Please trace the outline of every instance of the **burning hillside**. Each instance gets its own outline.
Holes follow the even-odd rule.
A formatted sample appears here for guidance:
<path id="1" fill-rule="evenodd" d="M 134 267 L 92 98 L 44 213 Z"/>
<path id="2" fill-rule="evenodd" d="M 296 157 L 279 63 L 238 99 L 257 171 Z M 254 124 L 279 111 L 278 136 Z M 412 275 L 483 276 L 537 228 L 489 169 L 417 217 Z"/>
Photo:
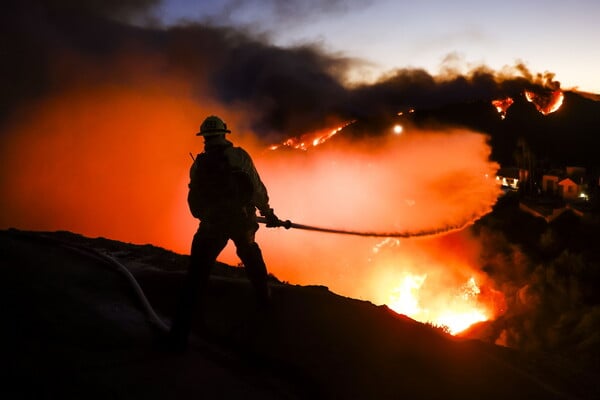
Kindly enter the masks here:
<path id="1" fill-rule="evenodd" d="M 415 243 L 402 240 L 352 238 L 297 231 L 274 232 L 267 230 L 262 233 L 266 256 L 272 258 L 271 267 L 274 273 L 284 279 L 302 283 L 323 283 L 340 294 L 371 300 L 417 319 L 447 326 L 456 332 L 481 319 L 490 319 L 502 310 L 491 299 L 477 292 L 474 275 L 492 291 L 494 287 L 477 272 L 476 259 L 465 252 L 450 255 L 444 244 L 450 239 L 439 235 L 467 225 L 490 211 L 500 191 L 493 178 L 497 165 L 486 158 L 489 153 L 483 135 L 467 131 L 434 131 L 408 130 L 399 136 L 388 129 L 366 139 L 345 140 L 344 129 L 329 146 L 306 152 L 267 152 L 265 158 L 259 157 L 257 163 L 269 190 L 278 213 L 294 221 L 344 229 L 386 232 L 402 231 L 422 238 L 422 232 L 435 232 Z M 422 281 L 418 286 L 403 285 L 406 280 Z M 413 309 L 404 307 L 403 299 L 416 305 Z M 231 254 L 228 260 L 235 263 L 235 255 Z"/>
<path id="2" fill-rule="evenodd" d="M 270 150 L 277 150 L 282 146 L 305 151 L 311 148 L 314 148 L 326 142 L 340 132 L 341 130 L 355 122 L 356 121 L 350 121 L 332 129 L 328 128 L 311 133 L 302 135 L 299 137 L 293 138 L 289 138 L 280 144 L 274 144 L 269 147 Z"/>
<path id="3" fill-rule="evenodd" d="M 538 111 L 543 115 L 547 115 L 559 110 L 564 101 L 564 95 L 561 90 L 557 90 L 545 93 L 540 92 L 538 93 L 526 89 L 523 93 L 528 102 L 533 103 Z M 508 109 L 515 101 L 510 97 L 500 99 L 494 100 L 490 103 L 496 108 L 502 119 L 505 119 L 507 114 Z"/>
<path id="4" fill-rule="evenodd" d="M 560 108 L 563 103 L 564 99 L 564 94 L 559 90 L 546 94 L 542 94 L 536 93 L 532 91 L 525 91 L 525 96 L 527 100 L 535 105 L 537 110 L 544 115 L 547 115 L 551 113 L 555 112 Z"/>
<path id="5" fill-rule="evenodd" d="M 492 104 L 496 109 L 500 115 L 502 119 L 505 119 L 508 109 L 514 102 L 513 98 L 507 97 L 506 98 L 495 100 L 492 101 Z"/>

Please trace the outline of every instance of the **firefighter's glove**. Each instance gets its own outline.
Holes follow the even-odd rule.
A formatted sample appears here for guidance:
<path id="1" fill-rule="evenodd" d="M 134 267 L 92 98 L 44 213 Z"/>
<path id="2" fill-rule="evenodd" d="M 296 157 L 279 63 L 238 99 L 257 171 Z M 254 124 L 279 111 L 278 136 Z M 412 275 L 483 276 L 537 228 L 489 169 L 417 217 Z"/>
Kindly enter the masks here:
<path id="1" fill-rule="evenodd" d="M 270 209 L 268 212 L 263 215 L 265 217 L 266 221 L 266 227 L 270 228 L 277 227 L 281 226 L 282 223 L 278 217 L 274 214 L 273 209 Z"/>

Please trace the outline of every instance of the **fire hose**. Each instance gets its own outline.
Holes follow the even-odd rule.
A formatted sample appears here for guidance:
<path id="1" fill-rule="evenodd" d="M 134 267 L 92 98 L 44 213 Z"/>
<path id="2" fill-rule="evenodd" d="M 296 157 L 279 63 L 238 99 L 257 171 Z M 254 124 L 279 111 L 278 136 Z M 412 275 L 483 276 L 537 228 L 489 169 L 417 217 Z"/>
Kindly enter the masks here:
<path id="1" fill-rule="evenodd" d="M 289 220 L 278 220 L 275 227 L 283 227 L 286 229 L 294 228 L 295 229 L 328 233 L 348 235 L 368 237 L 404 238 L 428 236 L 438 235 L 444 233 L 457 230 L 461 230 L 472 223 L 471 221 L 458 225 L 447 226 L 442 228 L 416 231 L 383 232 L 363 231 L 329 228 L 315 226 L 296 223 L 292 222 Z M 257 222 L 264 224 L 270 223 L 269 222 L 266 217 L 257 217 Z"/>
<path id="2" fill-rule="evenodd" d="M 11 233 L 23 236 L 40 241 L 60 246 L 85 256 L 98 259 L 114 267 L 124 275 L 134 290 L 150 322 L 160 330 L 164 331 L 168 331 L 168 326 L 156 313 L 148 300 L 139 284 L 127 267 L 112 256 L 104 252 L 81 245 L 77 245 L 58 239 L 50 237 L 46 235 L 21 232 L 15 230 Z M 403 238 L 434 235 L 443 233 L 453 230 L 461 229 L 470 224 L 470 222 L 459 226 L 448 227 L 441 229 L 423 231 L 385 232 L 376 232 L 339 229 L 319 227 L 291 222 L 290 220 L 278 220 L 274 227 L 284 227 L 286 230 L 291 228 L 310 231 L 368 237 L 386 237 Z M 262 224 L 273 223 L 264 217 L 257 217 L 257 221 Z"/>
<path id="3" fill-rule="evenodd" d="M 98 260 L 113 267 L 124 276 L 131 286 L 140 302 L 144 312 L 151 323 L 158 329 L 165 332 L 169 330 L 168 326 L 157 314 L 147 298 L 138 282 L 128 268 L 114 257 L 102 251 L 83 245 L 78 245 L 40 233 L 31 233 L 19 231 L 15 229 L 11 229 L 11 234 L 17 237 L 25 238 L 31 240 L 58 246 L 79 254 L 86 257 Z"/>

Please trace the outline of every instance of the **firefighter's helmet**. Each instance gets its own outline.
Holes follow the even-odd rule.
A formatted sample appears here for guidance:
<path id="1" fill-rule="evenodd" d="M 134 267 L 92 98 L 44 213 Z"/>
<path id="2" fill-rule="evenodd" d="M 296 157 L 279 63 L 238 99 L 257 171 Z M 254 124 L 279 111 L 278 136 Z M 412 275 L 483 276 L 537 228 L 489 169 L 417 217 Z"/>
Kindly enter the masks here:
<path id="1" fill-rule="evenodd" d="M 228 133 L 232 133 L 227 127 L 226 123 L 217 116 L 208 116 L 202 123 L 200 127 L 200 131 L 195 135 L 200 136 L 211 136 L 223 134 Z"/>

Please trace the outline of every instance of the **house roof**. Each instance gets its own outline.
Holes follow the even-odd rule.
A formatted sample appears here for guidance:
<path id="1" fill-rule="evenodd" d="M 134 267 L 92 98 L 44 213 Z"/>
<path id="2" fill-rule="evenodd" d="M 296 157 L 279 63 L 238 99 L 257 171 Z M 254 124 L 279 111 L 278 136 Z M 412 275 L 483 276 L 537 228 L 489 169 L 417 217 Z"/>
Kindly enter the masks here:
<path id="1" fill-rule="evenodd" d="M 569 185 L 577 185 L 577 183 L 572 180 L 572 179 L 568 177 L 563 179 L 558 182 L 558 185 L 564 186 Z"/>

